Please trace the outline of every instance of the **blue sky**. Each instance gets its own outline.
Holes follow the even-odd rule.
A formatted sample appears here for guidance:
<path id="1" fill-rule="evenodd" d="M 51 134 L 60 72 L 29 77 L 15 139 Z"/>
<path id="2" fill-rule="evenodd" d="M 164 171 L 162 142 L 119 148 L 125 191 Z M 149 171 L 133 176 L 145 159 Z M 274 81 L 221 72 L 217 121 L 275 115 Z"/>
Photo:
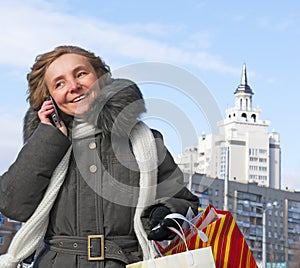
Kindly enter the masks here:
<path id="1" fill-rule="evenodd" d="M 75 0 L 45 1 L 40 0 L 22 1 L 13 0 L 1 2 L 0 11 L 1 30 L 0 55 L 0 79 L 2 83 L 2 97 L 0 101 L 0 122 L 2 126 L 0 137 L 0 171 L 4 172 L 14 160 L 22 144 L 22 120 L 28 105 L 25 100 L 27 87 L 26 75 L 33 63 L 35 56 L 62 44 L 71 44 L 78 45 L 93 51 L 102 57 L 113 71 L 132 64 L 149 62 L 166 63 L 178 67 L 196 77 L 203 83 L 214 99 L 223 116 L 226 108 L 234 105 L 233 93 L 240 82 L 243 62 L 247 64 L 248 82 L 254 92 L 253 106 L 262 108 L 262 119 L 272 121 L 269 130 L 274 130 L 280 133 L 282 153 L 282 186 L 300 190 L 299 170 L 300 162 L 298 136 L 300 132 L 298 107 L 300 98 L 299 81 L 300 59 L 299 44 L 300 18 L 298 14 L 300 4 L 296 1 L 252 1 L 248 3 L 241 1 L 206 1 L 198 0 L 176 1 L 162 1 L 154 0 L 150 2 L 134 1 L 79 1 Z M 177 106 L 178 111 L 186 116 L 194 127 L 196 135 L 210 131 L 206 117 L 190 98 L 179 90 L 162 84 L 141 83 L 141 88 L 146 100 L 154 101 L 156 108 L 163 102 Z M 187 144 L 181 141 L 182 130 L 178 130 L 178 123 L 155 115 L 147 119 L 150 125 L 163 131 L 167 145 L 175 155 Z M 196 142 L 191 137 L 191 146 Z"/>

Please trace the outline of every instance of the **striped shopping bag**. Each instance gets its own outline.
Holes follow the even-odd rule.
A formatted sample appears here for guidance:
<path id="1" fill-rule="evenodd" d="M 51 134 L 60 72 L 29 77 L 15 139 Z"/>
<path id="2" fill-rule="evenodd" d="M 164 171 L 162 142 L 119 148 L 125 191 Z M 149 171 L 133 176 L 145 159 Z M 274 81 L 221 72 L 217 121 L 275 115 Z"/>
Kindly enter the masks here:
<path id="1" fill-rule="evenodd" d="M 201 215 L 200 214 L 193 219 L 195 226 L 204 233 L 205 233 L 208 238 L 206 242 L 200 239 L 198 234 L 193 231 L 194 228 L 188 229 L 185 233 L 187 244 L 189 249 L 193 249 L 211 247 L 216 265 L 217 268 L 256 268 L 258 267 L 254 258 L 249 248 L 243 235 L 237 225 L 232 215 L 229 211 L 217 210 L 213 205 L 209 205 Z M 165 248 L 160 249 L 161 253 L 166 256 L 185 251 L 186 247 L 179 238 Z"/>

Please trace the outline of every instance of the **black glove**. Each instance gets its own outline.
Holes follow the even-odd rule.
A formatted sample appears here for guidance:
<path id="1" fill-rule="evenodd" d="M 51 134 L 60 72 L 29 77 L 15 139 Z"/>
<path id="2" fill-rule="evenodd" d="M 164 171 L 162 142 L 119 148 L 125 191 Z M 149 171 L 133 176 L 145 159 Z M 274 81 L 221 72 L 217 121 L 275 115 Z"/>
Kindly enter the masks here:
<path id="1" fill-rule="evenodd" d="M 170 231 L 168 227 L 173 227 L 178 228 L 178 226 L 176 222 L 171 219 L 164 219 L 166 215 L 170 214 L 171 212 L 167 207 L 163 206 L 156 206 L 151 212 L 149 216 L 149 226 L 151 229 L 158 225 L 159 225 L 159 228 L 152 230 L 148 235 L 148 240 L 154 240 L 158 241 L 169 240 L 173 238 L 174 238 L 175 234 Z"/>

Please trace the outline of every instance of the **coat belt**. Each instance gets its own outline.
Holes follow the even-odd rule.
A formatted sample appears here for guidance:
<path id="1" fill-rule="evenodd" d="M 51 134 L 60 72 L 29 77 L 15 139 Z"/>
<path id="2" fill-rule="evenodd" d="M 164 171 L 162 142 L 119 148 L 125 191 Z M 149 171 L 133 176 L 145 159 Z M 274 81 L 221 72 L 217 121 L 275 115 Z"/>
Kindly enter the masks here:
<path id="1" fill-rule="evenodd" d="M 88 259 L 92 261 L 100 261 L 106 259 L 116 259 L 128 264 L 128 259 L 125 254 L 127 252 L 137 251 L 138 245 L 137 240 L 132 237 L 123 236 L 117 237 L 111 237 L 108 239 L 104 239 L 104 236 L 93 235 L 88 237 L 68 236 L 57 236 L 49 237 L 44 241 L 47 248 L 52 251 L 68 254 L 75 255 L 87 256 Z M 122 246 L 122 249 L 115 241 L 119 241 Z"/>

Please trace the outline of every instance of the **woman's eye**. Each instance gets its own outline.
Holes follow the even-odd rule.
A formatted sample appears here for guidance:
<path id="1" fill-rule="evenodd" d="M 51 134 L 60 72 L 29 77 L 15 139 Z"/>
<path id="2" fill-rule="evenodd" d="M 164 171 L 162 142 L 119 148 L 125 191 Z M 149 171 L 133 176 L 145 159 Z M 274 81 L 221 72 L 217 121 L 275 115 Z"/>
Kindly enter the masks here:
<path id="1" fill-rule="evenodd" d="M 83 76 L 87 73 L 84 71 L 82 71 L 78 73 L 77 76 L 78 78 Z"/>
<path id="2" fill-rule="evenodd" d="M 55 84 L 55 88 L 58 88 L 63 86 L 63 82 L 58 82 Z"/>

